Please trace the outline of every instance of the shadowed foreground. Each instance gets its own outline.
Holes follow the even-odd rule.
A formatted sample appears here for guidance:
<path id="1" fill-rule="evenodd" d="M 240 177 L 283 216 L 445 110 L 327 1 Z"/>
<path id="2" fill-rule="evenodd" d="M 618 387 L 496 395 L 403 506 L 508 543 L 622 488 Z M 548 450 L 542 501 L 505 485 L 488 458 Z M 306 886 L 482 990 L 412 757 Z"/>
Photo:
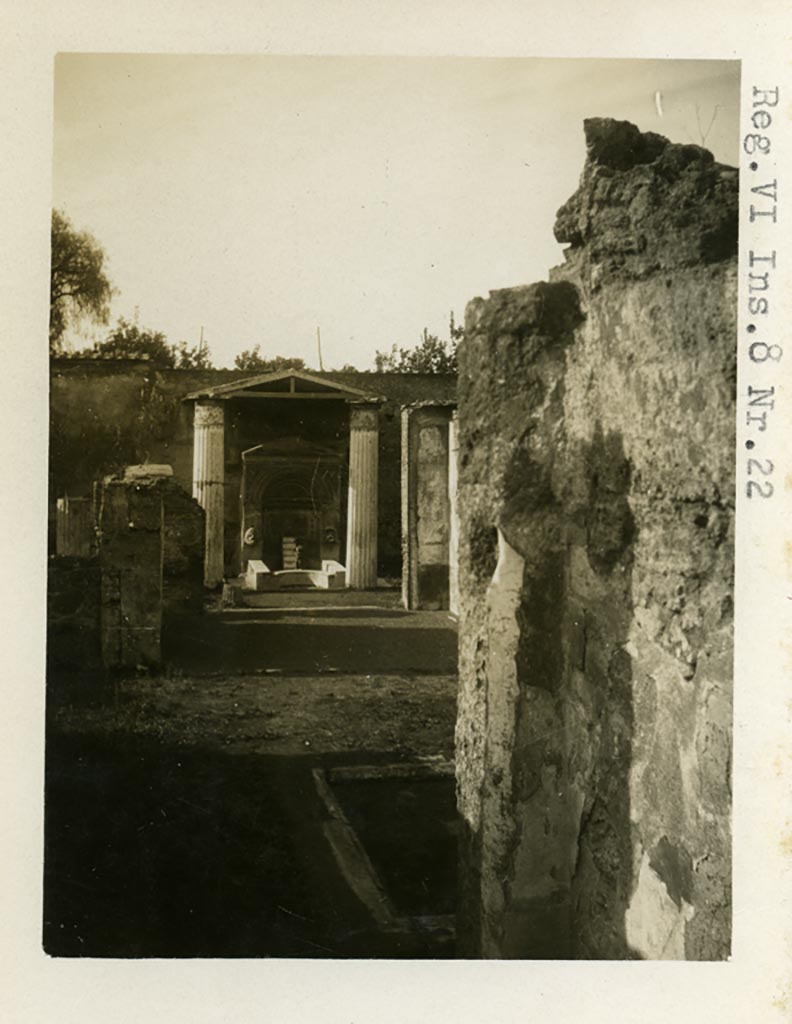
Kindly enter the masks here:
<path id="1" fill-rule="evenodd" d="M 314 784 L 314 767 L 410 763 L 452 754 L 456 680 L 451 676 L 330 676 L 132 679 L 119 685 L 116 698 L 88 707 L 52 701 L 48 736 L 44 945 L 48 953 L 61 956 L 160 957 L 435 957 L 453 954 L 448 936 L 381 929 L 349 886 L 323 831 L 329 815 Z M 345 787 L 344 802 L 394 900 L 423 914 L 447 914 L 455 875 L 455 844 L 448 819 L 454 812 L 452 777 L 425 786 L 376 783 L 375 814 L 364 783 Z"/>

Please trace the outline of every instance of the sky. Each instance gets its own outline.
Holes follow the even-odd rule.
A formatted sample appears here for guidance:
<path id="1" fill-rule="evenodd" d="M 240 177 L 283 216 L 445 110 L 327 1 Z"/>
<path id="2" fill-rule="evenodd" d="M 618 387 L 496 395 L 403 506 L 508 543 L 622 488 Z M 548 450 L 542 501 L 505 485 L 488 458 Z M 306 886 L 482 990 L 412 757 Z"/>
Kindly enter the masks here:
<path id="1" fill-rule="evenodd" d="M 467 301 L 490 290 L 542 280 L 564 258 L 552 232 L 556 211 L 575 190 L 584 161 L 583 118 L 602 115 L 627 120 L 679 142 L 705 144 L 722 163 L 738 162 L 739 63 L 718 61 L 574 60 L 475 58 L 289 57 L 62 54 L 56 58 L 52 204 L 94 235 L 106 252 L 108 274 L 116 289 L 111 322 L 122 316 L 177 342 L 198 343 L 202 328 L 216 366 L 232 366 L 235 355 L 258 344 L 264 356 L 293 355 L 318 368 L 317 326 L 325 370 L 348 364 L 370 370 L 376 351 L 416 345 L 424 328 L 446 338 L 450 311 L 461 323 Z M 105 336 L 108 328 L 86 325 L 68 340 L 79 348 Z"/>

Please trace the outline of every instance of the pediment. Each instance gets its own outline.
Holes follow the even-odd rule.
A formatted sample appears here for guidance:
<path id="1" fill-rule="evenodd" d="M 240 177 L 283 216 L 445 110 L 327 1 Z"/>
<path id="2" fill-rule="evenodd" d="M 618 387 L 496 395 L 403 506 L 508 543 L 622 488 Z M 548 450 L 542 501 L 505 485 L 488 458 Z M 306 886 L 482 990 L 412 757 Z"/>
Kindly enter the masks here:
<path id="1" fill-rule="evenodd" d="M 350 402 L 382 402 L 381 397 L 347 385 L 303 371 L 285 370 L 243 378 L 227 384 L 202 389 L 185 396 L 185 400 L 212 399 L 222 400 L 241 399 L 332 399 Z"/>

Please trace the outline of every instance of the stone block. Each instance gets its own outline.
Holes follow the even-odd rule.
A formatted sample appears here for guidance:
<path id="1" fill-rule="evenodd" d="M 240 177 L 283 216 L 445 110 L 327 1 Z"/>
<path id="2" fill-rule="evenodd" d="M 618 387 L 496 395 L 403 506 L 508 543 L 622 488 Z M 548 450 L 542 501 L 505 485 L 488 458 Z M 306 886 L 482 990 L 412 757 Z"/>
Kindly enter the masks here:
<path id="1" fill-rule="evenodd" d="M 267 578 L 271 576 L 270 571 L 262 560 L 252 559 L 247 562 L 247 568 L 245 578 L 245 589 L 251 591 L 261 591 L 266 589 Z"/>
<path id="2" fill-rule="evenodd" d="M 323 589 L 328 589 L 333 590 L 340 589 L 344 589 L 346 585 L 346 571 L 344 566 L 336 560 L 328 559 L 322 560 L 322 572 L 315 574 L 315 585 Z"/>
<path id="3" fill-rule="evenodd" d="M 149 482 L 162 479 L 169 479 L 173 477 L 173 470 L 171 465 L 146 463 L 144 464 L 134 465 L 125 467 L 123 474 L 123 480 L 134 483 Z"/>

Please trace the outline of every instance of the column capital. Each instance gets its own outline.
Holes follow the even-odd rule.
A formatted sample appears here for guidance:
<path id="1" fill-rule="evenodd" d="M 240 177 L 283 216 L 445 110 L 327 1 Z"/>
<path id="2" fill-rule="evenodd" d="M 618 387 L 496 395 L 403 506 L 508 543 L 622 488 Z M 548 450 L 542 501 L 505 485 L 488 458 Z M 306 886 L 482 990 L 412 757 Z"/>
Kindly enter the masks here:
<path id="1" fill-rule="evenodd" d="M 350 403 L 350 429 L 361 431 L 367 430 L 374 431 L 379 431 L 379 411 L 380 403 L 374 402 L 357 402 L 355 403 Z"/>
<path id="2" fill-rule="evenodd" d="M 224 401 L 200 399 L 195 402 L 194 411 L 194 422 L 196 426 L 223 426 L 225 417 L 225 405 Z"/>

